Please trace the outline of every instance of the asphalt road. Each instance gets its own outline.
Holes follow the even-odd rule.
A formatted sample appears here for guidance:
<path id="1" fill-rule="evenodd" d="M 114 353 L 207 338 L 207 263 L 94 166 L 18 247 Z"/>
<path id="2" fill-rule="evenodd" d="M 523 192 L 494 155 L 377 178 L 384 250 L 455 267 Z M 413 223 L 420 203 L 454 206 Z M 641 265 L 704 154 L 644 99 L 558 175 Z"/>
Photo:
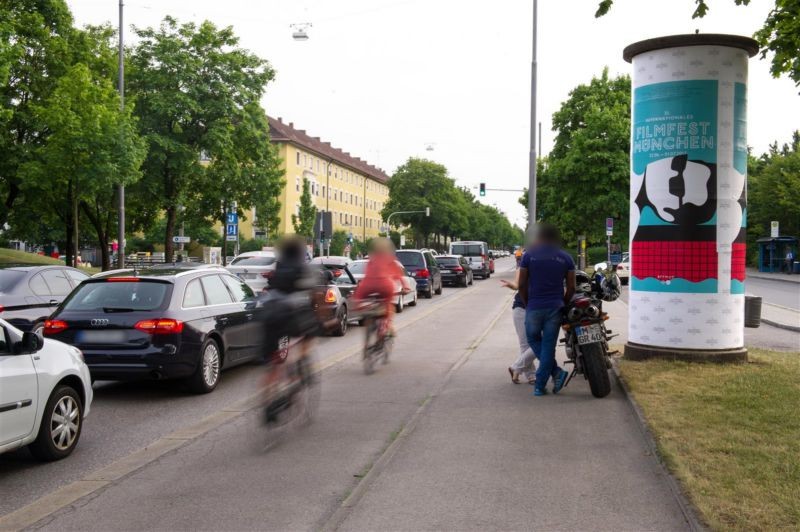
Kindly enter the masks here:
<path id="1" fill-rule="evenodd" d="M 224 372 L 220 383 L 213 393 L 205 395 L 192 395 L 177 382 L 95 382 L 91 414 L 85 423 L 78 447 L 68 459 L 43 465 L 34 459 L 26 449 L 0 455 L 0 515 L 10 512 L 59 487 L 79 479 L 183 426 L 199 420 L 255 392 L 264 369 L 256 365 L 243 365 Z M 363 342 L 363 333 L 359 327 L 353 325 L 344 338 L 323 338 L 318 342 L 317 357 L 322 360 L 334 356 Z M 460 293 L 461 289 L 444 287 L 444 293 L 428 301 L 420 296 L 417 307 L 406 307 L 403 313 L 396 316 L 398 326 L 410 322 L 435 306 L 443 305 Z M 511 260 L 497 261 L 508 269 Z M 470 290 L 474 289 L 482 282 L 477 280 Z M 497 284 L 492 278 L 488 283 Z"/>
<path id="2" fill-rule="evenodd" d="M 800 310 L 800 283 L 796 283 L 788 281 L 748 277 L 746 281 L 746 290 L 747 294 L 755 295 L 761 297 L 763 302 L 790 308 Z"/>

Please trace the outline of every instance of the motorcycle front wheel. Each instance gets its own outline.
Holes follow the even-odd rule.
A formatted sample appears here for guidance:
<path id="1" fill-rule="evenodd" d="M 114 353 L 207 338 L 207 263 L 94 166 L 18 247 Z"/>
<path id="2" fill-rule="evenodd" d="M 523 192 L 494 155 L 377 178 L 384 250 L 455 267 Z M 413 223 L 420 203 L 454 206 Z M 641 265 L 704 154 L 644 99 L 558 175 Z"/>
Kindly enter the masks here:
<path id="1" fill-rule="evenodd" d="M 589 383 L 592 395 L 597 398 L 602 398 L 608 395 L 611 390 L 610 380 L 602 346 L 597 343 L 593 344 L 587 344 L 580 347 L 583 360 L 583 365 L 584 373 Z"/>

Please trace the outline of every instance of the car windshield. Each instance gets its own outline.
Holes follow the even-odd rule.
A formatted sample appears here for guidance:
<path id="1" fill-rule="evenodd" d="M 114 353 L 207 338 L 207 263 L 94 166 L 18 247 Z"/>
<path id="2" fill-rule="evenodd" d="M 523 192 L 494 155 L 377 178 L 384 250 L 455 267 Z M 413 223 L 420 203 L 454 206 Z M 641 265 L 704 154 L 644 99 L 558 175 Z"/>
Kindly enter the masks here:
<path id="1" fill-rule="evenodd" d="M 170 288 L 170 284 L 161 282 L 150 282 L 142 280 L 135 281 L 121 281 L 89 282 L 81 284 L 70 296 L 64 304 L 64 310 L 117 312 L 154 310 L 161 307 Z"/>
<path id="2" fill-rule="evenodd" d="M 235 258 L 231 263 L 232 266 L 268 266 L 272 264 L 276 261 L 276 257 L 272 256 L 241 256 Z"/>
<path id="3" fill-rule="evenodd" d="M 350 267 L 350 272 L 355 275 L 359 275 L 365 273 L 368 262 L 366 261 L 359 261 L 353 263 Z"/>
<path id="4" fill-rule="evenodd" d="M 458 259 L 453 257 L 437 257 L 437 263 L 441 265 L 452 266 L 454 266 L 458 264 Z"/>
<path id="5" fill-rule="evenodd" d="M 0 270 L 0 293 L 7 293 L 11 291 L 25 276 L 24 272 L 9 270 Z"/>
<path id="6" fill-rule="evenodd" d="M 466 256 L 483 256 L 483 249 L 482 245 L 478 244 L 453 244 L 451 248 L 452 254 Z"/>
<path id="7" fill-rule="evenodd" d="M 423 256 L 420 252 L 410 252 L 397 251 L 396 254 L 399 261 L 406 267 L 425 267 Z"/>

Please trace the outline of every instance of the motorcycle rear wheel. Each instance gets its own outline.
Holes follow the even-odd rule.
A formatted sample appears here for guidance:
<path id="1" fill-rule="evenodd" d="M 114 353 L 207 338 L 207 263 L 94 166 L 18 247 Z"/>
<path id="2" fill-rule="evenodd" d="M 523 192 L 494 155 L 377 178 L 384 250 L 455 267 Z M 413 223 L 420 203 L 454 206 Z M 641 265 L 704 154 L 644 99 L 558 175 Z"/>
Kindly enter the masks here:
<path id="1" fill-rule="evenodd" d="M 607 367 L 605 361 L 605 356 L 601 344 L 588 344 L 580 347 L 583 360 L 583 365 L 584 373 L 589 383 L 592 395 L 597 398 L 602 398 L 608 395 L 611 390 L 610 380 Z"/>

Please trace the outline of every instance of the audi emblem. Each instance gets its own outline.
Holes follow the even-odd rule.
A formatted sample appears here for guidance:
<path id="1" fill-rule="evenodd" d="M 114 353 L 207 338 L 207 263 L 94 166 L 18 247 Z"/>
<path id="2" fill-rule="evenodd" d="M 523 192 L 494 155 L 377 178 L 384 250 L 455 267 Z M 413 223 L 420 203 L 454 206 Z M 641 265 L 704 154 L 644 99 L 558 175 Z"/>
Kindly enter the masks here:
<path id="1" fill-rule="evenodd" d="M 95 326 L 97 327 L 102 326 L 106 326 L 110 323 L 108 319 L 92 319 L 90 323 L 91 323 L 91 326 Z"/>

